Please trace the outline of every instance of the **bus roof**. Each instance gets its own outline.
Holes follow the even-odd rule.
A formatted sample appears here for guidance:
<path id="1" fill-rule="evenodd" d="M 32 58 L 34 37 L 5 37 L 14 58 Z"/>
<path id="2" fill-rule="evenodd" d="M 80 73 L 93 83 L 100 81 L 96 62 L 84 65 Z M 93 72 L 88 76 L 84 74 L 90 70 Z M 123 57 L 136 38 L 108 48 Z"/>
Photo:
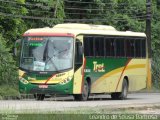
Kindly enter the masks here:
<path id="1" fill-rule="evenodd" d="M 62 35 L 67 36 L 72 36 L 70 35 L 76 36 L 80 34 L 95 35 L 106 35 L 123 36 L 133 36 L 142 37 L 146 37 L 145 33 L 138 32 L 126 31 L 117 31 L 114 27 L 106 25 L 97 25 L 87 24 L 71 23 L 63 23 L 65 24 L 60 24 L 56 25 L 52 28 L 47 27 L 43 28 L 41 28 L 31 29 L 27 31 L 22 35 L 25 36 L 47 36 L 47 35 L 51 36 L 53 34 L 54 37 L 57 33 L 58 36 Z"/>

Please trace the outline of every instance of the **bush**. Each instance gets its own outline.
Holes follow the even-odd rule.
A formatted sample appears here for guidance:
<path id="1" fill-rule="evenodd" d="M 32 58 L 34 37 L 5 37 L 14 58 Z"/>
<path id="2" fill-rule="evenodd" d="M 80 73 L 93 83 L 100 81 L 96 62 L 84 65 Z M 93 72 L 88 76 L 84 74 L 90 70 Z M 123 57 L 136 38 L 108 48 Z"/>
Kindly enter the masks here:
<path id="1" fill-rule="evenodd" d="M 11 86 L 5 85 L 2 86 L 1 84 L 0 89 L 0 99 L 7 99 L 12 98 L 10 99 L 17 98 L 20 96 L 20 95 L 17 88 L 19 87 L 15 88 Z"/>
<path id="2" fill-rule="evenodd" d="M 159 54 L 157 53 L 155 54 L 154 55 L 152 61 L 152 81 L 153 87 L 157 88 L 158 90 L 160 87 L 160 61 Z"/>
<path id="3" fill-rule="evenodd" d="M 12 90 L 13 90 L 14 91 L 16 87 L 17 89 L 18 83 L 18 77 L 16 65 L 15 66 L 16 62 L 13 59 L 12 55 L 13 54 L 9 53 L 10 49 L 6 47 L 6 45 L 5 41 L 6 41 L 0 33 L 0 95 L 3 96 L 4 94 L 5 93 L 12 94 Z M 5 90 L 2 90 L 2 86 L 6 86 L 9 88 Z M 11 87 L 13 89 L 11 90 L 10 89 Z"/>

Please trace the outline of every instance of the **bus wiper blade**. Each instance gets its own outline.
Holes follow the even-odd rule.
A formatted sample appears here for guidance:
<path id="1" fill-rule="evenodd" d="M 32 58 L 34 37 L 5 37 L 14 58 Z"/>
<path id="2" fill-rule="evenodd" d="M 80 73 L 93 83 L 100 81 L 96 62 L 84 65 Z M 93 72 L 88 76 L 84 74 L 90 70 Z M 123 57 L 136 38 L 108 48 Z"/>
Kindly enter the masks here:
<path id="1" fill-rule="evenodd" d="M 49 56 L 48 53 L 48 45 L 49 41 L 48 39 L 44 50 L 43 57 L 43 62 L 44 60 L 46 65 L 47 63 L 53 58 Z M 58 70 L 58 69 L 54 62 L 52 61 L 51 61 L 56 70 L 57 72 Z M 53 55 L 53 57 L 54 57 L 54 56 Z"/>
<path id="2" fill-rule="evenodd" d="M 56 55 L 55 53 L 52 57 L 48 57 L 50 58 L 45 62 L 48 63 L 48 61 L 49 61 L 53 58 L 59 54 L 64 52 L 68 50 L 69 49 L 65 49 L 61 51 L 59 51 Z"/>
<path id="3" fill-rule="evenodd" d="M 45 62 L 46 64 L 50 61 L 51 61 L 56 70 L 57 72 L 58 70 L 58 69 L 54 62 L 51 60 L 53 58 L 48 56 L 49 59 Z"/>
<path id="4" fill-rule="evenodd" d="M 49 56 L 48 55 L 48 44 L 49 40 L 47 40 L 46 47 L 45 45 L 43 56 L 43 61 L 46 61 Z"/>

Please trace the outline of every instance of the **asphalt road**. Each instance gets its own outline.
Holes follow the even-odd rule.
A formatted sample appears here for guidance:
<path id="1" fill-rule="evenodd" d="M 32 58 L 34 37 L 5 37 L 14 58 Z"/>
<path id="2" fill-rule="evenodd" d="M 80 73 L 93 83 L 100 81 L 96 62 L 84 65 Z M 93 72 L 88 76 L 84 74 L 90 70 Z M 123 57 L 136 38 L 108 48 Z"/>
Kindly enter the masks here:
<path id="1" fill-rule="evenodd" d="M 87 101 L 73 101 L 73 97 L 72 96 L 66 97 L 57 97 L 47 98 L 43 101 L 37 101 L 33 99 L 12 100 L 0 100 L 0 112 L 6 112 L 11 111 L 16 113 L 17 112 L 23 112 L 21 113 L 30 112 L 49 112 L 62 111 L 66 111 L 76 109 L 90 108 L 92 109 L 100 107 L 115 108 L 131 107 L 142 106 L 146 106 L 155 104 L 159 104 L 160 106 L 160 93 L 133 93 L 135 94 L 130 94 L 128 95 L 128 99 L 124 100 L 111 100 L 110 95 L 96 95 L 90 96 L 89 100 Z"/>

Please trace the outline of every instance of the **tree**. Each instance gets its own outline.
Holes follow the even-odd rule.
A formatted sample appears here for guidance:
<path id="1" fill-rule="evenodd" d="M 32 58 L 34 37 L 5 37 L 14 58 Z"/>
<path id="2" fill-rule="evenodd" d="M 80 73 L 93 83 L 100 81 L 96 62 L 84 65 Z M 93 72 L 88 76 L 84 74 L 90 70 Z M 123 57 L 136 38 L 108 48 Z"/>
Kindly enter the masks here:
<path id="1" fill-rule="evenodd" d="M 24 22 L 21 18 L 14 17 L 14 15 L 24 15 L 28 12 L 27 11 L 24 6 L 17 7 L 18 2 L 20 4 L 24 4 L 24 0 L 16 0 L 17 4 L 14 3 L 16 2 L 9 2 L 1 1 L 1 8 L 2 16 L 0 16 L 0 29 L 1 33 L 5 39 L 7 43 L 8 47 L 9 48 L 13 47 L 13 43 L 17 38 L 21 36 L 22 32 L 24 32 L 27 28 Z"/>
<path id="2" fill-rule="evenodd" d="M 18 86 L 16 85 L 18 80 L 17 71 L 18 73 L 16 66 L 15 67 L 15 62 L 12 57 L 12 54 L 9 53 L 10 49 L 6 47 L 6 41 L 2 36 L 0 33 L 0 85 L 4 85 L 7 84 L 5 85 Z"/>
<path id="3" fill-rule="evenodd" d="M 28 26 L 32 28 L 33 27 L 38 27 L 51 26 L 51 27 L 56 24 L 61 23 L 63 22 L 63 18 L 65 17 L 64 11 L 64 7 L 63 0 L 26 0 L 26 3 L 30 5 L 27 5 L 26 7 L 28 11 L 27 15 L 30 16 L 32 16 L 33 19 L 29 20 L 24 20 L 26 21 Z M 33 17 L 37 16 L 35 17 L 41 17 L 41 19 L 37 19 Z"/>
<path id="4" fill-rule="evenodd" d="M 21 38 L 21 35 L 28 29 L 32 28 L 36 28 L 48 26 L 52 27 L 56 24 L 66 22 L 74 22 L 94 24 L 112 25 L 118 30 L 124 30 L 124 31 L 128 30 L 140 32 L 145 32 L 146 6 L 146 0 L 79 0 L 73 1 L 69 0 L 13 0 L 9 2 L 5 1 L 6 0 L 1 0 L 0 3 L 1 4 L 0 9 L 1 9 L 0 16 L 0 29 L 1 33 L 0 37 L 1 47 L 0 55 L 1 63 L 5 63 L 0 66 L 1 71 L 6 70 L 6 66 L 13 70 L 15 69 L 15 63 L 10 53 L 13 47 L 15 40 Z M 159 61 L 157 56 L 159 56 L 160 52 L 160 39 L 159 41 L 160 35 L 160 13 L 159 0 L 152 0 L 152 47 L 153 59 L 154 63 Z M 7 71 L 0 75 L 3 82 L 5 83 L 3 74 L 7 74 Z M 157 73 L 158 69 L 153 69 L 153 73 Z M 10 78 L 8 79 L 14 78 L 10 72 Z M 158 77 L 154 78 L 154 82 L 155 81 Z M 5 57 L 4 55 L 5 54 L 9 57 Z M 6 61 L 4 60 L 9 59 Z"/>

